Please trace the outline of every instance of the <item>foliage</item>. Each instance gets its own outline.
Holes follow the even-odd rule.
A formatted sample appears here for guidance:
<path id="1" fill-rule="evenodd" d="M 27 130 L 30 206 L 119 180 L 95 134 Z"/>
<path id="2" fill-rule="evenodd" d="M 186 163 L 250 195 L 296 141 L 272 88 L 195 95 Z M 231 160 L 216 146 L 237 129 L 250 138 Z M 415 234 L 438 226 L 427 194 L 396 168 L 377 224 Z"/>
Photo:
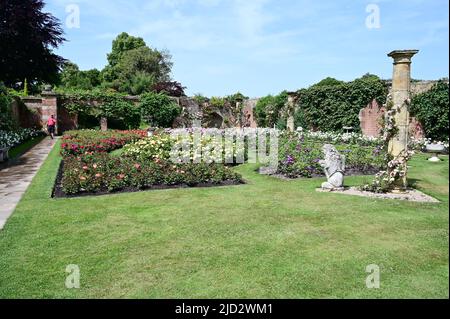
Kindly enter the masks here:
<path id="1" fill-rule="evenodd" d="M 181 108 L 172 100 L 168 96 L 164 94 L 158 93 L 146 93 L 141 96 L 139 107 L 142 113 L 142 118 L 151 126 L 156 127 L 160 127 L 164 128 L 171 127 L 173 122 L 177 116 L 181 115 Z"/>
<path id="2" fill-rule="evenodd" d="M 6 88 L 2 85 L 1 81 L 0 84 L 0 130 L 4 130 L 8 131 L 13 130 L 16 126 L 16 124 L 12 117 L 11 108 L 12 99 Z"/>
<path id="3" fill-rule="evenodd" d="M 199 93 L 198 93 L 196 94 L 195 94 L 193 98 L 196 103 L 200 106 L 204 105 L 203 104 L 208 102 L 209 100 L 208 98 Z"/>
<path id="4" fill-rule="evenodd" d="M 123 31 L 122 33 L 117 36 L 115 40 L 113 40 L 112 45 L 112 51 L 107 56 L 108 61 L 110 66 L 116 66 L 122 58 L 128 51 L 142 47 L 145 47 L 146 45 L 145 41 L 141 37 L 137 37 L 131 36 Z"/>
<path id="5" fill-rule="evenodd" d="M 165 51 L 158 51 L 147 46 L 142 38 L 136 38 L 125 33 L 121 33 L 113 42 L 112 52 L 108 56 L 109 65 L 106 66 L 102 72 L 104 81 L 103 85 L 124 93 L 136 95 L 151 91 L 156 84 L 160 82 L 166 82 L 170 80 L 170 74 L 172 66 L 171 57 L 169 53 Z"/>
<path id="6" fill-rule="evenodd" d="M 426 137 L 436 140 L 441 140 L 448 139 L 449 129 L 449 84 L 443 81 L 440 81 L 434 85 L 432 89 L 426 92 L 419 94 L 412 99 L 411 110 L 412 115 L 416 116 L 419 121 L 423 126 Z"/>
<path id="7" fill-rule="evenodd" d="M 62 100 L 62 104 L 70 113 L 87 114 L 98 119 L 102 117 L 122 121 L 127 128 L 131 129 L 138 128 L 141 120 L 139 107 L 134 104 L 132 100 L 127 99 L 125 95 L 109 91 L 98 89 L 89 91 L 79 90 L 64 91 L 64 90 L 57 91 L 60 93 Z"/>
<path id="8" fill-rule="evenodd" d="M 315 85 L 307 89 L 302 89 L 298 91 L 298 101 L 299 105 L 296 116 L 298 126 L 306 125 L 306 127 L 316 130 L 337 132 L 342 131 L 343 127 L 348 126 L 352 127 L 358 132 L 360 128 L 359 111 L 374 99 L 379 103 L 385 103 L 387 94 L 387 87 L 385 83 L 376 76 L 367 74 L 362 77 L 351 82 L 335 82 L 335 84 L 325 85 Z"/>
<path id="9" fill-rule="evenodd" d="M 101 153 L 108 152 L 121 148 L 128 143 L 131 143 L 140 139 L 147 135 L 147 132 L 142 130 L 126 131 L 107 131 L 105 132 L 93 130 L 79 130 L 77 131 L 68 131 L 62 138 L 61 151 L 61 155 L 65 157 L 84 154 L 87 152 Z"/>
<path id="10" fill-rule="evenodd" d="M 330 86 L 334 86 L 344 84 L 346 83 L 343 81 L 341 81 L 331 77 L 328 77 L 324 79 L 313 85 L 311 86 L 314 87 L 319 87 Z"/>
<path id="11" fill-rule="evenodd" d="M 23 82 L 25 78 L 31 83 L 42 81 L 53 83 L 57 81 L 57 75 L 60 67 L 64 61 L 63 58 L 53 53 L 52 49 L 56 48 L 64 41 L 62 28 L 59 21 L 49 13 L 42 12 L 45 4 L 42 0 L 9 0 L 0 2 L 0 74 L 1 80 L 8 86 L 15 86 L 19 82 Z"/>
<path id="12" fill-rule="evenodd" d="M 60 86 L 66 89 L 74 89 L 89 90 L 100 86 L 102 80 L 100 72 L 96 69 L 85 71 L 80 71 L 77 65 L 71 62 L 67 61 L 63 66 L 60 75 Z"/>
<path id="13" fill-rule="evenodd" d="M 214 97 L 213 95 L 209 101 L 209 105 L 212 107 L 220 109 L 224 108 L 224 107 L 226 103 L 226 98 L 220 97 Z"/>
<path id="14" fill-rule="evenodd" d="M 281 111 L 287 103 L 287 92 L 285 91 L 275 96 L 269 95 L 258 100 L 254 112 L 255 119 L 259 127 L 272 127 L 277 124 L 282 116 Z"/>
<path id="15" fill-rule="evenodd" d="M 0 146 L 3 146 L 11 148 L 21 144 L 33 138 L 44 135 L 46 134 L 41 130 L 30 128 L 21 128 L 13 131 L 6 131 L 0 130 Z"/>
<path id="16" fill-rule="evenodd" d="M 164 93 L 170 96 L 174 97 L 178 97 L 185 96 L 185 92 L 184 91 L 187 87 L 183 87 L 181 83 L 174 81 L 170 81 L 166 82 L 160 82 L 153 86 L 153 91 L 157 93 Z"/>

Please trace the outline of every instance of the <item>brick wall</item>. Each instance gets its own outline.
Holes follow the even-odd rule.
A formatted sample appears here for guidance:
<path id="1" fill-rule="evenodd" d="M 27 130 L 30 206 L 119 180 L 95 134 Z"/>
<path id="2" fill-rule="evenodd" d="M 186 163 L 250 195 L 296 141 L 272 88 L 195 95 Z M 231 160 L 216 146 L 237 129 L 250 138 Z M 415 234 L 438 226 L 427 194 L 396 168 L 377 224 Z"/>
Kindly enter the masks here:
<path id="1" fill-rule="evenodd" d="M 374 99 L 367 107 L 361 110 L 359 115 L 361 131 L 364 135 L 369 136 L 377 137 L 380 135 L 381 125 L 380 125 L 385 113 L 385 108 L 379 105 Z"/>
<path id="2" fill-rule="evenodd" d="M 361 110 L 359 115 L 361 131 L 364 135 L 368 136 L 379 137 L 381 132 L 381 127 L 380 125 L 385 115 L 385 107 L 381 106 L 374 100 L 365 108 Z M 423 128 L 420 122 L 414 117 L 410 117 L 410 125 L 409 129 L 410 133 L 410 136 L 417 138 L 422 138 L 425 136 Z"/>

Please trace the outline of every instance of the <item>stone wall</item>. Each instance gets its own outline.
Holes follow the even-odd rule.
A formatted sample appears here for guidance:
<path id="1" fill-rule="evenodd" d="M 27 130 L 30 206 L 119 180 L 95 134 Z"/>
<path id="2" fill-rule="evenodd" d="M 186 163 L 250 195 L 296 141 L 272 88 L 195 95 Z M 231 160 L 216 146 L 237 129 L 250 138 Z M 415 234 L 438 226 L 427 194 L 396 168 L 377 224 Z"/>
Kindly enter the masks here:
<path id="1" fill-rule="evenodd" d="M 385 115 L 385 107 L 381 106 L 374 100 L 365 108 L 361 110 L 359 114 L 360 124 L 362 134 L 366 136 L 379 137 L 381 134 L 381 126 L 383 119 Z M 423 128 L 420 122 L 414 117 L 410 117 L 409 129 L 410 135 L 415 138 L 422 138 L 425 136 Z"/>
<path id="2" fill-rule="evenodd" d="M 385 113 L 385 108 L 380 106 L 374 99 L 368 106 L 360 111 L 359 116 L 361 131 L 364 135 L 368 136 L 377 137 L 380 135 L 382 121 Z"/>
<path id="3" fill-rule="evenodd" d="M 256 128 L 257 126 L 256 120 L 255 120 L 253 111 L 259 99 L 249 99 L 244 102 L 244 104 L 242 118 L 243 127 Z"/>
<path id="4" fill-rule="evenodd" d="M 372 101 L 369 105 L 361 110 L 359 116 L 361 128 L 362 133 L 367 136 L 372 136 L 376 137 L 380 136 L 380 132 L 381 128 L 380 124 L 383 119 L 385 111 L 385 107 L 378 105 L 377 101 Z M 438 81 L 412 81 L 411 84 L 411 93 L 412 97 L 418 94 L 423 93 L 430 90 Z M 420 122 L 414 117 L 410 117 L 410 121 L 409 128 L 410 136 L 417 138 L 421 138 L 425 136 L 423 128 Z M 389 93 L 391 93 L 392 85 L 392 81 L 388 80 L 387 83 L 389 86 Z"/>
<path id="5" fill-rule="evenodd" d="M 211 125 L 223 127 L 247 127 L 256 128 L 257 124 L 254 118 L 253 111 L 256 106 L 258 99 L 250 99 L 243 102 L 242 110 L 240 119 L 230 110 L 225 109 L 221 110 L 211 110 L 205 106 L 199 106 L 192 97 L 183 97 L 179 98 L 173 98 L 183 109 L 181 116 L 175 120 L 174 127 L 186 127 L 211 124 Z M 58 101 L 58 96 L 50 92 L 43 92 L 41 97 L 26 97 L 22 98 L 21 102 L 15 101 L 12 108 L 14 117 L 16 118 L 22 127 L 46 127 L 46 123 L 50 115 L 54 114 L 57 121 L 57 132 L 61 133 L 65 131 L 78 128 L 78 119 L 77 115 L 70 114 Z M 361 110 L 359 115 L 362 133 L 368 136 L 380 136 L 380 124 L 384 115 L 385 109 L 374 101 Z M 430 89 L 438 81 L 419 81 L 411 83 L 412 96 L 425 92 Z M 412 136 L 419 137 L 423 137 L 424 133 L 421 125 L 415 118 L 411 118 L 410 129 Z M 139 97 L 130 96 L 125 98 L 131 100 L 135 103 L 139 103 Z M 95 107 L 97 101 L 89 102 Z"/>

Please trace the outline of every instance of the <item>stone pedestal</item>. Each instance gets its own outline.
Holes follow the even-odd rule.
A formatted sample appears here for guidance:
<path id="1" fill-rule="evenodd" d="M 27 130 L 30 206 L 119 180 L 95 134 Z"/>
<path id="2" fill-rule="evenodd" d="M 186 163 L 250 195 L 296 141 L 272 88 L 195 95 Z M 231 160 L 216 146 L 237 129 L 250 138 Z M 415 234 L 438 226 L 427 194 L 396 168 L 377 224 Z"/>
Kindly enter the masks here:
<path id="1" fill-rule="evenodd" d="M 295 132 L 295 121 L 294 117 L 295 109 L 295 103 L 297 96 L 296 97 L 296 92 L 288 92 L 287 111 L 287 130 L 291 132 Z"/>
<path id="2" fill-rule="evenodd" d="M 410 92 L 411 82 L 411 59 L 419 50 L 396 50 L 388 54 L 394 61 L 394 66 L 392 82 L 392 97 L 393 109 L 396 110 L 394 117 L 396 126 L 398 131 L 394 137 L 390 140 L 388 150 L 389 154 L 394 158 L 401 158 L 408 150 L 409 120 L 409 105 L 411 96 Z M 396 190 L 404 190 L 407 186 L 407 178 L 406 174 L 403 177 L 395 186 Z M 406 172 L 407 164 L 405 160 L 404 167 L 404 171 Z"/>

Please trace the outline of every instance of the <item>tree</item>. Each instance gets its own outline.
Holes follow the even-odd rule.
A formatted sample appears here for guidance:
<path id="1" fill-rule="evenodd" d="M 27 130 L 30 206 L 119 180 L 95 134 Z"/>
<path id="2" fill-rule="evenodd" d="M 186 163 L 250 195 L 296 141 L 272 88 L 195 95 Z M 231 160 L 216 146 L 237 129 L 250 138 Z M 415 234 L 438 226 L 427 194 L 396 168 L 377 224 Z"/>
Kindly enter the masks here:
<path id="1" fill-rule="evenodd" d="M 108 66 L 104 71 L 104 78 L 108 83 L 107 85 L 120 92 L 136 95 L 146 92 L 150 92 L 156 83 L 170 80 L 170 75 L 172 64 L 171 57 L 167 52 L 155 50 L 145 46 L 134 49 L 128 50 L 126 54 L 122 55 L 117 64 Z"/>
<path id="2" fill-rule="evenodd" d="M 101 80 L 100 72 L 96 69 L 85 71 L 80 71 L 78 66 L 69 61 L 63 64 L 62 70 L 60 74 L 60 86 L 64 88 L 71 89 L 79 89 L 88 90 L 100 86 Z"/>
<path id="3" fill-rule="evenodd" d="M 65 60 L 51 51 L 65 41 L 59 20 L 50 14 L 42 12 L 44 5 L 43 0 L 2 0 L 0 4 L 0 76 L 2 81 L 8 86 L 15 86 L 26 78 L 30 83 L 34 83 L 42 81 L 50 83 L 55 83 L 58 78 L 58 71 Z"/>
<path id="4" fill-rule="evenodd" d="M 112 47 L 112 52 L 108 54 L 107 58 L 110 66 L 114 66 L 119 63 L 119 62 L 123 56 L 127 51 L 147 46 L 145 42 L 142 38 L 138 37 L 131 36 L 124 32 L 117 36 L 115 40 L 113 40 Z"/>

